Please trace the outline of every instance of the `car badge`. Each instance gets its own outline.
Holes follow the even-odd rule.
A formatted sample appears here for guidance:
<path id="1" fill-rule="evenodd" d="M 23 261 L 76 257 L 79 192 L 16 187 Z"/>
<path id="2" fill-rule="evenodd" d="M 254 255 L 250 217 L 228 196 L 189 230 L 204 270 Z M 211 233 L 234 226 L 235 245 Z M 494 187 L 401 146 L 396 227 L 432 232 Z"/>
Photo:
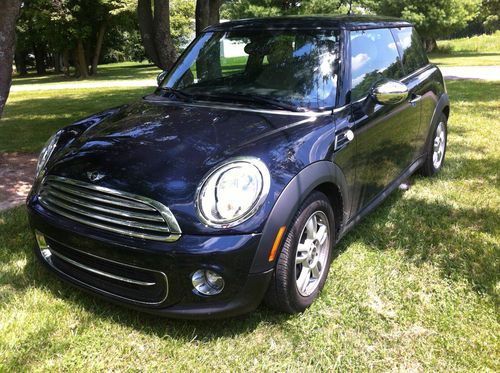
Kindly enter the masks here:
<path id="1" fill-rule="evenodd" d="M 106 176 L 105 174 L 97 171 L 90 171 L 86 173 L 86 174 L 89 180 L 92 182 L 98 181 L 102 179 Z"/>

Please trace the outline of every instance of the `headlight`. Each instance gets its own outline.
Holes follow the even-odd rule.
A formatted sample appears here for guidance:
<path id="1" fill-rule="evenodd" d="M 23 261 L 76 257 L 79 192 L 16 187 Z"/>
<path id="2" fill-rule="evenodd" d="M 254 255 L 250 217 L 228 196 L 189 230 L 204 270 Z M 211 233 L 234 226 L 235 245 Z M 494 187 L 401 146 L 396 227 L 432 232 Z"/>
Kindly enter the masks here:
<path id="1" fill-rule="evenodd" d="M 40 177 L 45 167 L 53 152 L 57 145 L 59 139 L 63 131 L 59 131 L 51 137 L 46 143 L 43 148 L 39 156 L 38 162 L 36 168 L 36 178 Z"/>
<path id="2" fill-rule="evenodd" d="M 243 222 L 252 216 L 263 203 L 269 191 L 270 183 L 269 171 L 263 162 L 256 158 L 236 158 L 217 167 L 208 174 L 199 186 L 197 194 L 197 207 L 200 220 L 207 225 L 218 228 L 222 227 L 226 228 L 234 226 Z"/>

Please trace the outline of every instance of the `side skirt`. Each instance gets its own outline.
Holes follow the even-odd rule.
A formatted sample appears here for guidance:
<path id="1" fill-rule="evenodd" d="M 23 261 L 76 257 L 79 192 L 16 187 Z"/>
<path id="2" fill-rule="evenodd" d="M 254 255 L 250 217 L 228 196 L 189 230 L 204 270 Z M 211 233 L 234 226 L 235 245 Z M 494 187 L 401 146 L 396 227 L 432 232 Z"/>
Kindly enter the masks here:
<path id="1" fill-rule="evenodd" d="M 391 183 L 382 191 L 367 205 L 347 222 L 339 234 L 337 240 L 337 242 L 341 240 L 346 233 L 347 233 L 368 214 L 379 205 L 405 180 L 412 175 L 415 171 L 421 167 L 424 162 L 425 155 L 426 154 L 422 155 L 416 160 Z"/>

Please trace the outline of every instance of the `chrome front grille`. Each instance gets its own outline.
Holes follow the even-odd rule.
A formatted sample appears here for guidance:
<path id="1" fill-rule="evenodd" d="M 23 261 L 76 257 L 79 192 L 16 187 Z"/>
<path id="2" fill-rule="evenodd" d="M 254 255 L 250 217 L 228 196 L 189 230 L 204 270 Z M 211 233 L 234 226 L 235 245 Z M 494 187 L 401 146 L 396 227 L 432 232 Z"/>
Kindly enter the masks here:
<path id="1" fill-rule="evenodd" d="M 39 192 L 39 200 L 43 207 L 52 212 L 86 225 L 127 236 L 158 241 L 175 241 L 180 237 L 181 231 L 175 218 L 169 209 L 159 202 L 140 196 L 71 179 L 55 176 L 47 176 L 43 182 Z"/>

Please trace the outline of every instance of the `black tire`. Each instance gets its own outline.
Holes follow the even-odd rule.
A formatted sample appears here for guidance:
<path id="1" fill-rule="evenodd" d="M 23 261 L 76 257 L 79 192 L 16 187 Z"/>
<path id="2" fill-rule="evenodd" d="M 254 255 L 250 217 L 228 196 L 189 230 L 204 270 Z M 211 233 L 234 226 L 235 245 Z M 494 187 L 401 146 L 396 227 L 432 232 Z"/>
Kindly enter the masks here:
<path id="1" fill-rule="evenodd" d="M 427 144 L 426 155 L 424 163 L 421 168 L 420 173 L 424 176 L 430 177 L 440 171 L 443 166 L 445 159 L 447 144 L 447 119 L 446 114 L 442 113 L 437 123 L 433 126 L 432 130 L 432 134 Z M 442 153 L 442 157 L 440 163 L 436 168 L 433 157 L 434 155 L 434 141 L 436 137 L 436 134 L 440 125 L 442 125 L 444 129 L 444 149 Z"/>
<path id="2" fill-rule="evenodd" d="M 328 198 L 323 193 L 315 191 L 303 202 L 287 230 L 277 262 L 273 276 L 265 298 L 265 303 L 272 308 L 283 312 L 292 314 L 301 312 L 310 306 L 321 291 L 326 281 L 332 257 L 332 251 L 335 240 L 335 232 L 334 215 L 332 207 Z M 326 261 L 319 275 L 314 289 L 311 294 L 305 296 L 300 293 L 297 284 L 297 268 L 301 269 L 301 264 L 296 264 L 296 257 L 301 235 L 306 234 L 306 224 L 313 215 L 320 217 L 317 221 L 322 222 L 324 226 L 329 228 L 329 233 L 328 244 L 324 244 L 321 256 L 326 255 Z M 322 217 L 326 217 L 327 221 L 321 221 Z M 319 223 L 316 227 L 322 226 Z"/>

